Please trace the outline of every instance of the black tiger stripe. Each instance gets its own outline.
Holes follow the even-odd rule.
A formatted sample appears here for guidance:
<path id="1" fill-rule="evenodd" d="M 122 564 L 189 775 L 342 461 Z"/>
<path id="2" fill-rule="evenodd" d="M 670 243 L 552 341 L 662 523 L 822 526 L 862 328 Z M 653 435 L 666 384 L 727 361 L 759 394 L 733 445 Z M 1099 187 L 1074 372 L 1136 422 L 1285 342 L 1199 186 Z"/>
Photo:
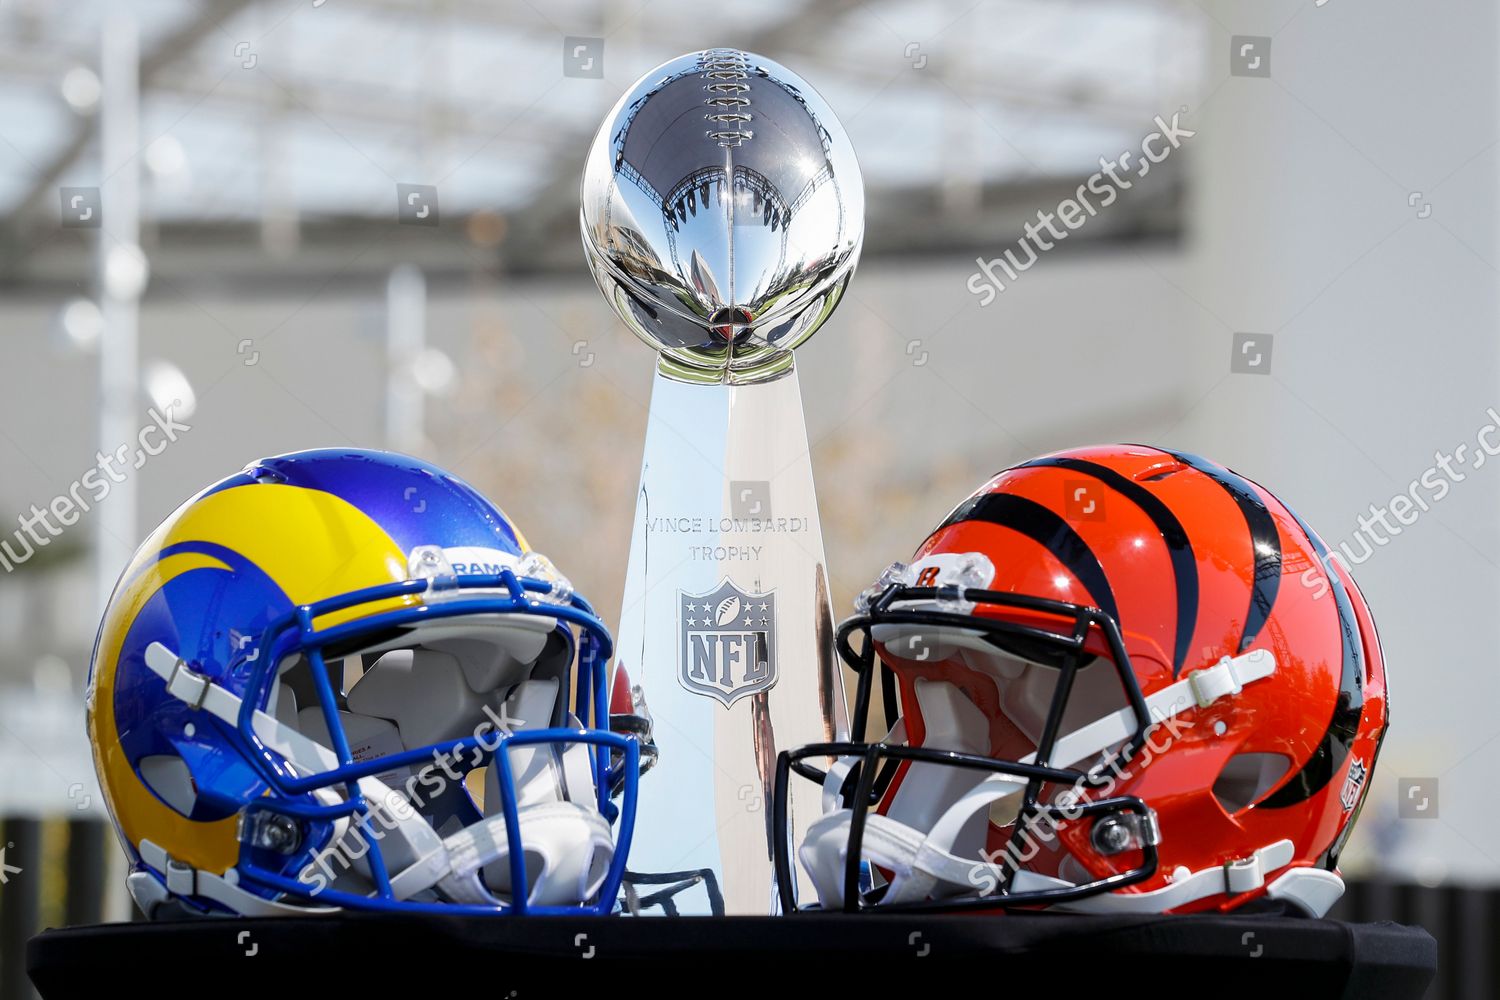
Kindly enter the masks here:
<path id="1" fill-rule="evenodd" d="M 1323 789 L 1341 768 L 1351 749 L 1363 711 L 1364 650 L 1357 617 L 1346 588 L 1331 560 L 1328 549 L 1302 518 L 1288 506 L 1288 511 L 1303 530 L 1322 565 L 1334 597 L 1340 625 L 1342 660 L 1339 692 L 1330 722 L 1317 748 L 1298 772 L 1279 789 L 1258 804 L 1258 808 L 1282 808 L 1302 802 Z M 1366 766 L 1373 768 L 1373 758 Z"/>
<path id="2" fill-rule="evenodd" d="M 1087 544 L 1060 515 L 1041 504 L 1023 497 L 1001 493 L 985 493 L 970 498 L 953 511 L 937 530 L 968 521 L 980 521 L 1010 528 L 1040 543 L 1072 573 L 1089 592 L 1098 608 L 1111 616 L 1123 631 L 1112 587 L 1098 559 Z"/>
<path id="3" fill-rule="evenodd" d="M 1016 468 L 1052 467 L 1066 470 L 1095 478 L 1133 502 L 1152 520 L 1167 547 L 1173 570 L 1176 592 L 1176 619 L 1173 676 L 1177 676 L 1184 665 L 1196 626 L 1199 604 L 1199 580 L 1196 558 L 1189 538 L 1180 521 L 1165 503 L 1147 488 L 1108 467 L 1080 459 L 1061 456 L 1041 458 L 1024 463 Z"/>
<path id="4" fill-rule="evenodd" d="M 1231 496 L 1241 512 L 1249 529 L 1254 557 L 1254 576 L 1246 619 L 1237 653 L 1243 653 L 1253 643 L 1269 616 L 1277 598 L 1282 571 L 1282 553 L 1280 537 L 1275 520 L 1251 483 L 1229 470 L 1198 456 L 1182 452 L 1168 451 L 1172 456 L 1214 480 Z"/>

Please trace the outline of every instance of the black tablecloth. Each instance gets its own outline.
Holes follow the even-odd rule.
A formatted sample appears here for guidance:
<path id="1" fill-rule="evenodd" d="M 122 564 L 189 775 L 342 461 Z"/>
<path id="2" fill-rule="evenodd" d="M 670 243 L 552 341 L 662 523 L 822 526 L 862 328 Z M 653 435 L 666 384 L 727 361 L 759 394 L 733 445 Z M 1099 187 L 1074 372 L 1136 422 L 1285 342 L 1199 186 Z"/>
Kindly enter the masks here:
<path id="1" fill-rule="evenodd" d="M 613 997 L 821 997 L 840 1000 L 910 991 L 911 999 L 1015 996 L 1017 990 L 1044 987 L 1046 997 L 1254 997 L 1282 1000 L 1329 997 L 1404 1000 L 1421 997 L 1436 968 L 1436 943 L 1424 930 L 1388 923 L 1355 924 L 1274 916 L 865 915 L 809 914 L 786 918 L 463 918 L 348 914 L 318 919 L 204 919 L 166 923 L 101 925 L 46 931 L 29 942 L 28 972 L 45 999 L 83 997 L 143 985 L 146 997 L 213 996 L 303 997 L 318 989 L 371 991 L 384 998 L 401 987 L 422 989 L 421 997 L 575 997 L 600 988 Z"/>

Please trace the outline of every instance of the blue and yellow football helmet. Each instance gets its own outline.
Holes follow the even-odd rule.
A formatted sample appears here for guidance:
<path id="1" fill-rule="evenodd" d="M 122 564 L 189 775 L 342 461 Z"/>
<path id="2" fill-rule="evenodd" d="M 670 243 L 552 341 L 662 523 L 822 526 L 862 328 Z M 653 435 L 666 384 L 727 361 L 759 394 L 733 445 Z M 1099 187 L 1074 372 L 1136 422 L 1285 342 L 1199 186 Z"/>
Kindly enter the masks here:
<path id="1" fill-rule="evenodd" d="M 266 459 L 200 493 L 179 508 L 141 546 L 115 589 L 96 642 L 88 690 L 88 727 L 101 788 L 131 863 L 129 890 L 142 909 L 263 915 L 356 908 L 474 914 L 610 912 L 619 894 L 635 813 L 638 741 L 609 731 L 605 687 L 611 641 L 605 626 L 550 563 L 532 551 L 504 513 L 464 482 L 421 461 L 380 452 L 322 449 Z"/>

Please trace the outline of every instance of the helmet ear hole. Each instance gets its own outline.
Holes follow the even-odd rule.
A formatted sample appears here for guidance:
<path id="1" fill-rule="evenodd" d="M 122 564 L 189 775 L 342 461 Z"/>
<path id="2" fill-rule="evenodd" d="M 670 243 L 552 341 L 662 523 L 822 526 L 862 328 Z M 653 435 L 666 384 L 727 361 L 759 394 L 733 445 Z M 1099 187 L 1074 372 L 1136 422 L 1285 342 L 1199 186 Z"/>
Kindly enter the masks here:
<path id="1" fill-rule="evenodd" d="M 173 809 L 185 816 L 191 817 L 197 801 L 197 794 L 188 765 L 181 757 L 169 754 L 159 754 L 145 757 L 138 762 L 138 769 L 141 779 L 154 794 Z"/>
<path id="2" fill-rule="evenodd" d="M 1213 794 L 1225 811 L 1232 815 L 1257 802 L 1275 787 L 1291 766 L 1292 760 L 1283 754 L 1271 752 L 1246 752 L 1234 756 L 1224 766 L 1212 789 Z"/>

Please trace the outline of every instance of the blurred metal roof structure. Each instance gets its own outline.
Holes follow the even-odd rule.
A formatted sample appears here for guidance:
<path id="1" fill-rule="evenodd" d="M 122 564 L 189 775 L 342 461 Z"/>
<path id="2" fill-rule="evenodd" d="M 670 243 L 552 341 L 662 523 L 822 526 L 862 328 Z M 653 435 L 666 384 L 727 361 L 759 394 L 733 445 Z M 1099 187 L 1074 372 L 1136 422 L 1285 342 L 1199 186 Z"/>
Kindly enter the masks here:
<path id="1" fill-rule="evenodd" d="M 143 240 L 157 274 L 248 276 L 373 275 L 415 255 L 429 270 L 576 268 L 577 181 L 589 139 L 611 105 L 638 75 L 679 52 L 725 44 L 762 52 L 803 73 L 837 109 L 857 148 L 870 192 L 870 251 L 922 251 L 941 229 L 944 249 L 963 244 L 966 231 L 993 244 L 997 227 L 1055 201 L 1098 167 L 1098 157 L 1137 145 L 1156 115 L 1176 111 L 1203 70 L 1206 18 L 1195 6 L 1170 0 L 777 0 L 706 7 L 696 0 L 530 0 L 502 6 L 467 0 L 343 2 L 339 0 L 87 0 L 61 5 L 41 0 L 5 0 L 0 15 L 0 280 L 20 284 L 77 281 L 87 270 L 78 233 L 60 233 L 58 187 L 97 186 L 114 165 L 100 164 L 97 106 L 99 37 L 105 13 L 133 12 L 140 33 Z M 1174 179 L 1168 162 L 1162 183 L 1089 233 L 1090 238 L 1174 232 Z M 398 182 L 436 186 L 443 225 L 390 240 Z M 566 45 L 582 43 L 593 63 L 570 67 Z"/>

